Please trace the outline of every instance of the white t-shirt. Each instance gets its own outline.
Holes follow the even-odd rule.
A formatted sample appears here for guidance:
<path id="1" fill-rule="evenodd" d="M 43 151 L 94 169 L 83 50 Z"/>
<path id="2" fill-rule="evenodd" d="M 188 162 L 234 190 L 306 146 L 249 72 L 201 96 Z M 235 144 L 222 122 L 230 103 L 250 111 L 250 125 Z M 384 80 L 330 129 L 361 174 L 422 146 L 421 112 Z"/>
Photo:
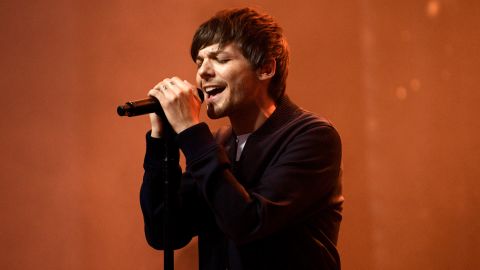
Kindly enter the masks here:
<path id="1" fill-rule="evenodd" d="M 246 133 L 248 134 L 245 134 L 237 136 L 237 146 L 236 157 L 236 161 L 239 161 L 240 157 L 247 140 L 251 133 Z"/>

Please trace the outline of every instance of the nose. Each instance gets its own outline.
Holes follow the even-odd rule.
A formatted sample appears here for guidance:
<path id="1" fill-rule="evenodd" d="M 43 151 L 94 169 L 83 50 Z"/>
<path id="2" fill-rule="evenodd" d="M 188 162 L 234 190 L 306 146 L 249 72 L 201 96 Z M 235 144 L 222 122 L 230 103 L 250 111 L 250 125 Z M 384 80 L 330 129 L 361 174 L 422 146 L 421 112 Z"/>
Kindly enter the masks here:
<path id="1" fill-rule="evenodd" d="M 200 66 L 197 71 L 197 75 L 202 79 L 204 80 L 208 80 L 216 75 L 215 74 L 211 61 L 209 59 L 205 59 Z"/>

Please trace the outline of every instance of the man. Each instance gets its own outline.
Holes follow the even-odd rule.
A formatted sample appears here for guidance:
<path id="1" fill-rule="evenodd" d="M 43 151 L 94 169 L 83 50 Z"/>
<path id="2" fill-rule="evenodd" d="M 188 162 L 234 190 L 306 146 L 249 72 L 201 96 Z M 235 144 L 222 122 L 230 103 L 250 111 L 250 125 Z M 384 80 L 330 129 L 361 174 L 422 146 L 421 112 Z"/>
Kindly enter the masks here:
<path id="1" fill-rule="evenodd" d="M 213 119 L 228 117 L 232 126 L 221 129 L 213 135 L 206 124 L 199 121 L 200 102 L 194 85 L 177 77 L 167 78 L 154 87 L 148 94 L 158 99 L 173 130 L 179 135 L 165 136 L 162 121 L 155 113 L 151 115 L 152 130 L 147 135 L 147 147 L 144 165 L 145 173 L 141 191 L 141 203 L 144 216 L 146 237 L 150 245 L 157 249 L 163 249 L 163 185 L 165 174 L 161 165 L 167 151 L 170 155 L 168 163 L 174 168 L 167 174 L 170 185 L 172 232 L 169 236 L 175 249 L 185 246 L 194 236 L 198 236 L 200 269 L 340 269 L 340 262 L 336 247 L 343 200 L 340 181 L 341 147 L 339 135 L 329 122 L 303 110 L 291 102 L 285 94 L 289 55 L 288 48 L 281 29 L 270 16 L 246 8 L 222 11 L 200 26 L 193 38 L 191 55 L 197 66 L 196 84 L 205 92 L 208 117 Z M 183 175 L 178 165 L 179 147 L 186 157 L 186 169 Z"/>

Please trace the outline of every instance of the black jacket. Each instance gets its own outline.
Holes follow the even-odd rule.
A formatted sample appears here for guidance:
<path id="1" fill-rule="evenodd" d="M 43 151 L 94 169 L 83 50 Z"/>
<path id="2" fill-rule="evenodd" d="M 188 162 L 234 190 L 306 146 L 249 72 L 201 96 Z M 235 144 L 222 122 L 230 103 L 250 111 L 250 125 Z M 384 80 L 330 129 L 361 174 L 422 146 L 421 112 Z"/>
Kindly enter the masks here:
<path id="1" fill-rule="evenodd" d="M 164 172 L 161 164 L 166 152 L 170 153 L 169 165 L 170 195 L 172 202 L 172 231 L 169 235 L 175 249 L 185 246 L 194 236 L 198 235 L 200 269 L 323 269 L 340 269 L 340 260 L 335 246 L 338 236 L 343 198 L 341 194 L 341 144 L 339 135 L 329 122 L 301 109 L 286 97 L 281 100 L 274 112 L 261 127 L 250 135 L 238 162 L 233 162 L 236 149 L 236 137 L 230 128 L 222 129 L 213 136 L 206 124 L 202 123 L 185 130 L 177 136 L 176 143 L 152 138 L 147 134 L 147 148 L 144 165 L 145 171 L 141 192 L 141 203 L 145 224 L 145 232 L 148 243 L 156 249 L 163 249 L 162 231 L 163 207 L 162 201 Z M 178 162 L 179 156 L 178 145 L 186 157 L 186 171 L 182 174 Z"/>

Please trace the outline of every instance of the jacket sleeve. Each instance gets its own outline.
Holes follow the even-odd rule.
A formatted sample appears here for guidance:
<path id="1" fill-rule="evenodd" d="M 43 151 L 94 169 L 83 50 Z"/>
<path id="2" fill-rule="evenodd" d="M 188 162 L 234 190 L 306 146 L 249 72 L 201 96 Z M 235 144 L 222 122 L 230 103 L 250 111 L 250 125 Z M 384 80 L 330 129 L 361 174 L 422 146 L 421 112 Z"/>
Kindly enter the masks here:
<path id="1" fill-rule="evenodd" d="M 169 221 L 171 225 L 169 227 L 169 234 L 172 248 L 177 249 L 186 245 L 196 233 L 194 221 L 195 206 L 194 197 L 189 193 L 194 193 L 194 185 L 189 184 L 188 179 L 183 181 L 181 169 L 179 165 L 179 149 L 175 142 L 150 137 L 150 131 L 146 137 L 146 141 L 147 147 L 144 162 L 144 175 L 140 193 L 140 200 L 144 221 L 145 236 L 149 245 L 156 249 L 165 249 L 163 236 L 165 204 L 164 203 L 165 180 L 168 179 L 170 212 Z M 166 166 L 164 161 L 168 155 L 168 161 Z"/>
<path id="2" fill-rule="evenodd" d="M 334 128 L 328 125 L 316 125 L 300 133 L 291 140 L 276 160 L 268 167 L 259 180 L 259 185 L 247 191 L 237 180 L 232 173 L 230 162 L 223 148 L 217 144 L 208 128 L 205 124 L 199 124 L 179 134 L 179 144 L 186 157 L 187 163 L 187 170 L 191 173 L 207 203 L 214 213 L 218 225 L 231 239 L 240 244 L 249 242 L 276 232 L 297 221 L 306 219 L 311 215 L 334 205 L 341 205 L 343 198 L 340 191 L 341 187 L 339 181 L 341 157 L 341 151 L 340 138 Z"/>

